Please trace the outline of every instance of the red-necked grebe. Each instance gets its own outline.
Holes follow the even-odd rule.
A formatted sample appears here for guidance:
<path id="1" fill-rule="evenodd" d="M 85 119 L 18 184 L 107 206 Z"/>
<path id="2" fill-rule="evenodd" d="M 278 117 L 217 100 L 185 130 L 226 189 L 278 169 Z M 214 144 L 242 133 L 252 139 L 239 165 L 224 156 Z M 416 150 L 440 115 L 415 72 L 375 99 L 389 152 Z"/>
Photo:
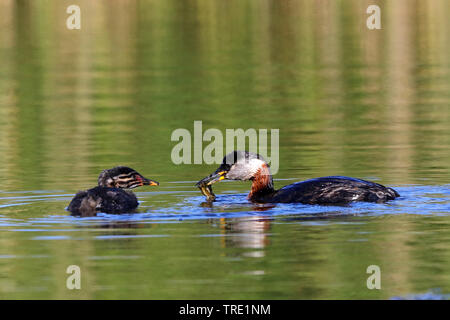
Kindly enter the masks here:
<path id="1" fill-rule="evenodd" d="M 215 172 L 196 183 L 203 193 L 210 201 L 216 199 L 210 186 L 216 182 L 224 179 L 233 180 L 248 180 L 252 181 L 251 191 L 248 196 L 249 201 L 260 203 L 293 203 L 316 204 L 344 204 L 357 201 L 372 202 L 377 202 L 382 203 L 400 196 L 395 190 L 376 183 L 355 178 L 339 176 L 332 176 L 317 178 L 295 183 L 286 186 L 278 190 L 274 190 L 273 181 L 269 166 L 262 156 L 251 152 L 243 151 L 234 151 L 225 156 L 221 165 Z"/>
<path id="2" fill-rule="evenodd" d="M 67 209 L 72 215 L 85 217 L 90 216 L 95 216 L 97 212 L 111 213 L 116 214 L 131 212 L 138 207 L 138 202 L 136 196 L 130 191 L 126 191 L 122 189 L 131 189 L 145 185 L 156 186 L 160 184 L 153 180 L 147 179 L 133 169 L 122 166 L 113 168 L 105 170 L 100 173 L 98 180 L 98 186 L 88 190 L 78 192 L 71 201 Z"/>

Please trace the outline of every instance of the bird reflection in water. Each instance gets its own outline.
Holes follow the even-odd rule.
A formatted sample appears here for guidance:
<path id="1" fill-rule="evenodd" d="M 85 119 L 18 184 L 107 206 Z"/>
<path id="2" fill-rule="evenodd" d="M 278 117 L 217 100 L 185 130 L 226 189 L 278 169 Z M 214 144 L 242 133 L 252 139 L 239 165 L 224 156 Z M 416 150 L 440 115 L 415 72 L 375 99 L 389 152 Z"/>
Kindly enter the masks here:
<path id="1" fill-rule="evenodd" d="M 263 216 L 249 216 L 251 217 L 239 218 L 220 218 L 220 224 L 221 234 L 223 235 L 221 243 L 223 247 L 253 248 L 254 249 L 263 249 L 270 244 L 269 235 L 268 233 L 271 227 L 271 220 Z M 264 252 L 262 251 L 256 254 L 260 256 L 264 256 Z"/>

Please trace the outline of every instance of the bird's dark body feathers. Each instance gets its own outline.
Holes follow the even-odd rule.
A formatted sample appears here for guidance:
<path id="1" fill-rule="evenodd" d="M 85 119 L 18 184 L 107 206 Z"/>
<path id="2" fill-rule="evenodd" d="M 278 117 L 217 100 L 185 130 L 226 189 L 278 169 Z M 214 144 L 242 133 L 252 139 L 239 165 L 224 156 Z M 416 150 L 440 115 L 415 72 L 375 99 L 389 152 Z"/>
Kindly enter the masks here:
<path id="1" fill-rule="evenodd" d="M 270 192 L 254 194 L 251 200 L 255 202 L 286 203 L 323 204 L 344 204 L 356 201 L 372 202 L 376 202 L 380 203 L 395 199 L 400 196 L 394 189 L 385 187 L 377 183 L 349 177 L 337 176 L 324 177 L 312 179 L 288 185 L 278 190 Z"/>
<path id="2" fill-rule="evenodd" d="M 138 205 L 137 197 L 132 193 L 119 188 L 110 188 L 97 186 L 97 187 L 84 191 L 78 192 L 69 204 L 68 209 L 71 213 L 71 215 L 84 217 L 95 216 L 97 212 L 102 212 L 116 214 L 134 211 Z"/>

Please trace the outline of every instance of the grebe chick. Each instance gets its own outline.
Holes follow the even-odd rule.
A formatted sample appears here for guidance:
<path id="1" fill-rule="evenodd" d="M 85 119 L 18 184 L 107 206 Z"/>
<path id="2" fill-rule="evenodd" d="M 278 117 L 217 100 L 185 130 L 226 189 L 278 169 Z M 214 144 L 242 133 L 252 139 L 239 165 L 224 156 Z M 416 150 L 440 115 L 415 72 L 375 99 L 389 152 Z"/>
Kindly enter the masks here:
<path id="1" fill-rule="evenodd" d="M 126 191 L 122 189 L 131 189 L 145 185 L 156 186 L 160 184 L 153 180 L 147 179 L 133 169 L 123 166 L 119 166 L 111 169 L 103 170 L 100 174 L 98 180 L 98 186 L 88 190 L 78 192 L 71 201 L 67 209 L 74 216 L 79 216 L 86 217 L 95 216 L 97 212 L 117 214 L 131 212 L 138 207 L 138 202 L 136 196 L 130 191 Z"/>
<path id="2" fill-rule="evenodd" d="M 374 202 L 385 202 L 400 196 L 394 189 L 372 182 L 349 177 L 337 176 L 332 176 L 317 178 L 295 183 L 286 186 L 278 190 L 274 190 L 273 181 L 269 166 L 261 155 L 245 151 L 234 151 L 225 156 L 221 165 L 215 172 L 201 180 L 197 183 L 197 187 L 208 186 L 218 181 L 226 179 L 231 180 L 248 180 L 252 181 L 251 191 L 248 196 L 249 201 L 260 203 L 293 203 L 316 204 L 344 204 L 357 201 Z"/>

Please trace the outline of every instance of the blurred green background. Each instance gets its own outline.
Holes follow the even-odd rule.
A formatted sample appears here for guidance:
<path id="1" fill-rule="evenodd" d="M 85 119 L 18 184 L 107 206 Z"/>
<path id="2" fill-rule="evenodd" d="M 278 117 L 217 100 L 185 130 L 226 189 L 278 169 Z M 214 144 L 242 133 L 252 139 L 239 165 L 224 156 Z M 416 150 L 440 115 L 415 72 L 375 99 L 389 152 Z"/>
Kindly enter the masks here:
<path id="1" fill-rule="evenodd" d="M 162 180 L 186 180 L 203 175 L 205 166 L 174 166 L 169 157 L 175 143 L 170 141 L 171 132 L 178 128 L 193 129 L 193 120 L 202 120 L 204 131 L 208 128 L 276 128 L 280 129 L 280 177 L 338 173 L 374 174 L 391 183 L 411 183 L 427 177 L 439 182 L 449 182 L 450 155 L 448 148 L 450 140 L 449 70 L 450 52 L 449 2 L 445 0 L 423 1 L 212 1 L 208 0 L 166 1 L 15 1 L 1 0 L 0 15 L 0 173 L 4 179 L 3 188 L 21 189 L 80 188 L 103 168 L 126 162 Z M 382 30 L 367 30 L 365 9 L 374 2 L 381 7 Z M 67 30 L 65 9 L 72 3 L 81 6 L 82 30 Z"/>
<path id="2" fill-rule="evenodd" d="M 169 238 L 103 241 L 90 239 L 90 235 L 110 231 L 117 226 L 103 225 L 94 231 L 65 220 L 45 221 L 71 239 L 58 241 L 30 241 L 30 234 L 20 229 L 20 223 L 30 223 L 29 228 L 41 228 L 40 219 L 56 216 L 67 217 L 64 209 L 70 198 L 37 202 L 28 206 L 6 206 L 15 192 L 72 193 L 95 185 L 99 171 L 119 164 L 130 166 L 161 183 L 161 195 L 144 194 L 152 209 L 172 207 L 182 199 L 169 194 L 183 190 L 199 196 L 192 183 L 214 170 L 214 165 L 173 165 L 170 156 L 175 142 L 170 141 L 172 131 L 180 127 L 192 131 L 194 120 L 203 120 L 203 128 L 280 129 L 280 169 L 275 179 L 302 179 L 335 174 L 377 179 L 381 183 L 396 186 L 415 184 L 442 185 L 450 182 L 450 1 L 397 0 L 393 1 L 366 0 L 182 0 L 147 1 L 67 0 L 0 0 L 0 173 L 2 180 L 1 219 L 19 221 L 19 227 L 2 224 L 0 256 L 34 257 L 38 260 L 0 259 L 1 298 L 71 298 L 382 298 L 437 286 L 450 287 L 448 240 L 445 217 L 418 218 L 405 215 L 365 222 L 366 226 L 336 224 L 317 230 L 282 223 L 273 225 L 264 258 L 240 262 L 236 270 L 222 259 L 232 256 L 241 259 L 249 246 L 226 245 L 226 238 L 190 238 L 195 235 L 233 229 L 234 220 L 166 224 L 118 225 L 118 235 L 131 234 L 169 234 Z M 368 256 L 383 260 L 391 271 L 389 278 L 395 280 L 389 291 L 373 292 L 352 282 L 356 268 L 364 285 Z M 89 269 L 90 285 L 79 293 L 66 290 L 64 267 L 75 261 Z M 382 30 L 368 30 L 366 8 L 373 3 L 381 6 Z M 81 7 L 81 30 L 66 29 L 67 7 L 75 3 Z M 369 242 L 357 243 L 340 241 L 359 231 L 377 232 Z M 248 190 L 248 184 L 233 183 L 217 185 L 217 193 Z M 267 270 L 258 284 L 242 275 L 248 269 Z M 145 261 L 117 258 L 103 263 L 98 255 L 144 257 Z M 138 287 L 147 280 L 157 282 L 151 289 Z M 129 272 L 139 276 L 131 281 L 123 275 Z M 415 232 L 430 235 L 424 239 Z M 91 240 L 80 241 L 74 235 Z M 198 279 L 201 274 L 212 279 Z M 435 262 L 423 266 L 424 260 Z"/>

